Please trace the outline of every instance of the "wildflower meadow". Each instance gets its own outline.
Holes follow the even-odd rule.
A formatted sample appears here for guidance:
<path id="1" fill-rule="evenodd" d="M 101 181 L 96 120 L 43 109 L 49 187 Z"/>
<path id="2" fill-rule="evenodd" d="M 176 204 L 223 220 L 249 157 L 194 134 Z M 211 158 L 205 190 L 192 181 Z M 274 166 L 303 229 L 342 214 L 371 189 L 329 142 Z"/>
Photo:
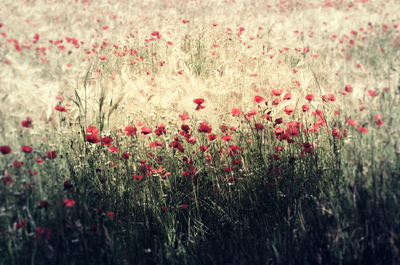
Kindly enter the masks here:
<path id="1" fill-rule="evenodd" d="M 217 0 L 2 0 L 0 11 L 0 265 L 39 264 L 206 264 L 311 264 L 400 264 L 400 2 L 396 0 Z"/>

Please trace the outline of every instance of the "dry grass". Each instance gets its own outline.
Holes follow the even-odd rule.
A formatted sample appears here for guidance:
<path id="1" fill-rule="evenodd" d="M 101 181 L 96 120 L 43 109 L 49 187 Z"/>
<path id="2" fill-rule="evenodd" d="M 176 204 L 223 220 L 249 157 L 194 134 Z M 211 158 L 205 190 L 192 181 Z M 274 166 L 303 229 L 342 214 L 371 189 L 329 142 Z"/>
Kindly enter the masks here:
<path id="1" fill-rule="evenodd" d="M 51 117 L 56 102 L 55 96 L 60 93 L 70 96 L 75 88 L 82 96 L 83 80 L 90 64 L 96 61 L 94 69 L 102 69 L 103 75 L 91 74 L 88 89 L 89 104 L 95 104 L 102 87 L 115 98 L 124 95 L 117 123 L 125 123 L 127 119 L 147 119 L 147 114 L 175 117 L 177 112 L 194 110 L 192 100 L 199 97 L 206 98 L 206 110 L 201 113 L 208 118 L 219 117 L 214 113 L 227 112 L 234 106 L 248 110 L 255 94 L 271 99 L 270 89 L 279 88 L 293 93 L 293 102 L 307 93 L 321 89 L 322 93 L 342 91 L 344 83 L 350 83 L 360 92 L 356 96 L 361 98 L 366 88 L 391 85 L 383 82 L 383 77 L 370 74 L 370 68 L 357 69 L 355 61 L 344 62 L 339 57 L 341 53 L 338 38 L 348 42 L 351 30 L 368 29 L 368 21 L 378 28 L 384 23 L 391 25 L 399 20 L 400 7 L 396 1 L 372 2 L 354 1 L 354 7 L 348 8 L 349 2 L 333 7 L 324 7 L 322 2 L 296 5 L 294 0 L 281 4 L 277 1 L 167 1 L 88 1 L 84 4 L 73 1 L 5 1 L 0 11 L 3 25 L 0 31 L 8 35 L 1 39 L 1 92 L 3 99 L 0 110 L 2 122 L 14 126 L 16 121 L 27 115 Z M 113 44 L 118 45 L 121 53 L 124 46 L 137 51 L 138 55 L 121 57 L 115 56 Z M 10 39 L 15 39 L 32 47 L 17 53 Z M 103 40 L 109 44 L 102 50 L 97 48 L 98 53 L 86 54 L 85 50 L 91 50 L 93 44 L 101 47 Z M 78 48 L 66 42 L 65 36 L 85 42 Z M 160 32 L 161 40 L 146 42 L 154 30 Z M 65 51 L 60 50 L 48 40 L 63 40 Z M 306 56 L 293 50 L 310 47 L 310 53 Z M 33 37 L 37 32 L 40 36 L 38 43 L 32 45 Z M 36 47 L 46 47 L 46 54 L 35 51 Z M 97 59 L 102 55 L 108 57 L 104 62 Z M 236 35 L 241 27 L 245 29 L 240 36 Z M 10 60 L 11 66 L 4 64 L 4 60 Z M 159 64 L 160 60 L 166 62 L 162 68 Z M 299 70 L 295 75 L 292 71 L 293 67 Z M 311 54 L 318 54 L 319 58 L 312 58 Z M 299 88 L 296 84 L 296 79 L 302 84 Z M 189 23 L 182 23 L 182 19 L 188 19 Z M 39 58 L 45 58 L 49 62 L 42 62 Z M 335 40 L 331 39 L 334 34 L 339 37 Z M 290 50 L 280 53 L 284 47 Z M 254 88 L 258 88 L 261 92 L 255 93 Z M 295 29 L 304 34 L 295 34 Z M 138 61 L 140 54 L 144 59 Z M 255 78 L 250 74 L 259 74 Z M 320 87 L 316 84 L 317 77 Z"/>

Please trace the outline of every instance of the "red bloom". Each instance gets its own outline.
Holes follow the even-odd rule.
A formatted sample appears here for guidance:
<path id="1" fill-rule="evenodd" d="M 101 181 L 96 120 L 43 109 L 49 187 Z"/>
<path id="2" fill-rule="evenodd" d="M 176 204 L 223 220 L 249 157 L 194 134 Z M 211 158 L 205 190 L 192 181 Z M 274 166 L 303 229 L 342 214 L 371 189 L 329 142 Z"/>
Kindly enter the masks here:
<path id="1" fill-rule="evenodd" d="M 8 184 L 13 182 L 13 179 L 11 177 L 7 176 L 3 178 L 3 183 L 4 185 L 8 185 Z"/>
<path id="2" fill-rule="evenodd" d="M 183 146 L 177 141 L 176 140 L 172 141 L 169 145 L 169 147 L 172 147 L 177 149 L 181 152 L 183 152 Z"/>
<path id="3" fill-rule="evenodd" d="M 62 204 L 64 207 L 68 207 L 68 208 L 72 207 L 76 204 L 75 200 L 71 198 L 72 199 L 62 199 Z"/>
<path id="4" fill-rule="evenodd" d="M 182 122 L 183 120 L 183 122 L 188 119 L 189 119 L 189 117 L 188 113 L 184 112 L 183 113 L 179 115 L 179 116 Z"/>
<path id="5" fill-rule="evenodd" d="M 99 129 L 94 126 L 88 126 L 88 128 L 86 130 L 87 133 L 98 134 L 99 130 Z"/>
<path id="6" fill-rule="evenodd" d="M 347 93 L 351 93 L 353 90 L 354 89 L 350 86 L 352 85 L 346 84 L 345 86 L 345 90 Z"/>
<path id="7" fill-rule="evenodd" d="M 13 165 L 18 168 L 23 168 L 24 167 L 24 163 L 20 161 L 15 161 L 14 160 Z"/>
<path id="8" fill-rule="evenodd" d="M 239 109 L 235 108 L 231 110 L 233 118 L 235 116 L 237 116 L 243 115 L 243 112 Z"/>
<path id="9" fill-rule="evenodd" d="M 314 96 L 313 94 L 309 94 L 307 95 L 306 95 L 305 99 L 310 102 L 313 100 Z"/>
<path id="10" fill-rule="evenodd" d="M 5 155 L 8 154 L 12 153 L 11 152 L 11 148 L 8 146 L 0 146 L 0 152 Z"/>
<path id="11" fill-rule="evenodd" d="M 35 161 L 39 164 L 40 164 L 44 162 L 40 157 L 36 157 L 38 158 L 35 158 Z"/>
<path id="12" fill-rule="evenodd" d="M 46 152 L 46 157 L 51 160 L 55 159 L 57 157 L 56 152 L 57 151 L 52 150 L 54 151 L 50 151 Z"/>
<path id="13" fill-rule="evenodd" d="M 302 107 L 302 111 L 305 112 L 310 109 L 309 108 L 307 105 L 303 105 Z"/>
<path id="14" fill-rule="evenodd" d="M 25 153 L 31 153 L 32 152 L 32 148 L 29 146 L 21 146 L 21 151 Z"/>
<path id="15" fill-rule="evenodd" d="M 274 96 L 280 96 L 282 94 L 283 90 L 281 89 L 272 89 L 271 92 Z"/>
<path id="16" fill-rule="evenodd" d="M 209 134 L 208 137 L 210 141 L 212 141 L 216 139 L 217 137 L 217 135 L 213 134 Z"/>
<path id="17" fill-rule="evenodd" d="M 208 147 L 205 145 L 201 146 L 199 146 L 199 150 L 202 152 L 208 151 Z"/>
<path id="18" fill-rule="evenodd" d="M 232 135 L 225 135 L 220 138 L 222 139 L 220 140 L 229 141 L 232 139 L 231 136 Z"/>
<path id="19" fill-rule="evenodd" d="M 141 128 L 141 133 L 145 135 L 150 134 L 152 133 L 152 129 L 149 127 L 145 127 L 147 126 Z"/>
<path id="20" fill-rule="evenodd" d="M 375 115 L 374 118 L 375 121 L 378 126 L 382 126 L 383 124 L 382 117 L 379 115 Z"/>
<path id="21" fill-rule="evenodd" d="M 158 125 L 155 131 L 155 133 L 158 137 L 159 136 L 163 134 L 166 134 L 166 129 L 165 125 L 161 124 L 159 125 Z"/>
<path id="22" fill-rule="evenodd" d="M 378 94 L 377 90 L 368 90 L 369 96 L 374 97 L 376 97 Z"/>
<path id="23" fill-rule="evenodd" d="M 204 106 L 199 104 L 199 106 L 198 104 L 195 110 L 205 109 L 204 108 L 206 107 Z"/>
<path id="24" fill-rule="evenodd" d="M 292 96 L 293 95 L 289 92 L 287 92 L 284 96 L 283 100 L 290 100 Z"/>
<path id="25" fill-rule="evenodd" d="M 200 128 L 198 130 L 199 132 L 210 133 L 211 133 L 212 129 L 210 125 L 207 121 L 205 121 L 200 124 Z"/>
<path id="26" fill-rule="evenodd" d="M 130 158 L 130 154 L 128 153 L 123 153 L 121 157 L 125 159 L 129 159 Z"/>
<path id="27" fill-rule="evenodd" d="M 295 107 L 296 106 L 290 105 L 286 106 L 285 105 L 284 110 L 287 115 L 290 115 L 294 113 Z"/>
<path id="28" fill-rule="evenodd" d="M 350 126 L 357 126 L 358 124 L 358 123 L 354 121 L 354 120 L 350 118 L 347 122 Z"/>
<path id="29" fill-rule="evenodd" d="M 118 153 L 120 150 L 115 146 L 110 146 L 108 149 L 109 152 L 114 153 Z"/>
<path id="30" fill-rule="evenodd" d="M 194 103 L 199 105 L 204 103 L 206 101 L 202 98 L 197 98 L 199 99 L 194 99 L 193 101 Z"/>
<path id="31" fill-rule="evenodd" d="M 131 125 L 127 125 L 124 130 L 125 134 L 128 136 L 132 135 L 136 135 L 137 130 L 136 127 L 135 127 Z"/>
<path id="32" fill-rule="evenodd" d="M 277 129 L 276 127 L 275 134 L 276 139 L 277 138 L 281 135 L 284 134 L 284 129 L 280 127 L 278 127 Z"/>
<path id="33" fill-rule="evenodd" d="M 32 124 L 33 122 L 32 118 L 28 116 L 27 118 L 26 116 L 26 120 L 22 121 L 21 120 L 21 125 L 26 128 L 32 128 Z"/>
<path id="34" fill-rule="evenodd" d="M 142 179 L 142 175 L 132 175 L 132 179 L 135 180 L 141 180 Z"/>
<path id="35" fill-rule="evenodd" d="M 149 147 L 151 148 L 164 146 L 163 145 L 163 143 L 161 141 L 157 140 L 157 141 L 149 143 Z"/>
<path id="36" fill-rule="evenodd" d="M 188 204 L 182 204 L 181 206 L 182 210 L 186 210 L 188 208 Z"/>
<path id="37" fill-rule="evenodd" d="M 92 144 L 100 143 L 99 142 L 99 135 L 97 134 L 89 134 L 85 135 L 86 142 L 87 141 Z"/>
<path id="38" fill-rule="evenodd" d="M 66 107 L 62 107 L 58 105 L 56 105 L 55 110 L 62 112 L 66 112 L 68 111 L 64 108 Z"/>
<path id="39" fill-rule="evenodd" d="M 257 96 L 254 97 L 254 101 L 257 103 L 261 103 L 264 99 L 263 97 L 257 95 Z"/>
<path id="40" fill-rule="evenodd" d="M 358 129 L 361 133 L 365 134 L 369 131 L 364 127 L 360 126 L 359 128 L 358 126 Z"/>
<path id="41" fill-rule="evenodd" d="M 109 146 L 110 146 L 113 141 L 113 139 L 107 136 L 103 137 L 101 140 L 102 146 L 106 145 Z"/>
<path id="42" fill-rule="evenodd" d="M 258 130 L 263 130 L 263 125 L 260 123 L 255 123 L 255 129 Z"/>
<path id="43" fill-rule="evenodd" d="M 277 105 L 281 102 L 280 101 L 278 98 L 275 98 L 272 103 L 272 105 L 276 106 Z"/>
<path id="44" fill-rule="evenodd" d="M 109 212 L 108 210 L 107 215 L 110 219 L 112 219 L 116 216 L 114 212 L 110 211 Z"/>

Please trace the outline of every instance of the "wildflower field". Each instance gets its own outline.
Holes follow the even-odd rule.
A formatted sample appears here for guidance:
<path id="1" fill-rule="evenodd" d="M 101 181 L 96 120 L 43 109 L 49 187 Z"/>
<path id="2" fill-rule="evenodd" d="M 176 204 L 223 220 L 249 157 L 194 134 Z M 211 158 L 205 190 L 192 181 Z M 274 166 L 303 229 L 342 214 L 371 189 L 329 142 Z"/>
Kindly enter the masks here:
<path id="1" fill-rule="evenodd" d="M 371 0 L 155 0 L 151 1 L 107 0 L 3 0 L 0 9 L 0 264 L 363 264 L 400 264 L 400 2 Z"/>

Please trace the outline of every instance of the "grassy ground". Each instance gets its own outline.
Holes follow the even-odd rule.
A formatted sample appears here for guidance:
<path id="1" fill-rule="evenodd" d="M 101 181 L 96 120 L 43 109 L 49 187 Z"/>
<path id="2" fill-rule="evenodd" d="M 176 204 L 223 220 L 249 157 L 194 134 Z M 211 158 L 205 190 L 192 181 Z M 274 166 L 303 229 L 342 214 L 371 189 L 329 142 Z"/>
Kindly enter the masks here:
<path id="1" fill-rule="evenodd" d="M 399 264 L 400 226 L 400 97 L 399 24 L 400 5 L 395 1 L 217 1 L 7 1 L 0 8 L 0 153 L 0 264 Z"/>

